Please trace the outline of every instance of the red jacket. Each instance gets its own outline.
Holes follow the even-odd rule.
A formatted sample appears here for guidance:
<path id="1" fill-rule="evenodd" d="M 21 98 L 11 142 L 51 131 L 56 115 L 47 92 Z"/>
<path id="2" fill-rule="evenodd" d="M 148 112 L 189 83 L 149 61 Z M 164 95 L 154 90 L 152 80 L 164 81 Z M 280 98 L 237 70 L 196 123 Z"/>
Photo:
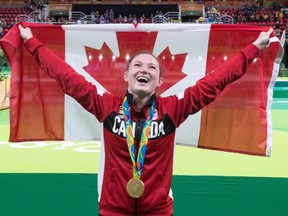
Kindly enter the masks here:
<path id="1" fill-rule="evenodd" d="M 141 178 L 145 185 L 145 193 L 138 199 L 131 198 L 126 191 L 126 184 L 133 177 L 132 164 L 129 154 L 125 136 L 125 130 L 124 121 L 122 115 L 122 104 L 124 95 L 119 96 L 108 93 L 101 94 L 97 92 L 96 86 L 86 81 L 84 77 L 75 72 L 72 68 L 46 48 L 37 39 L 33 37 L 25 43 L 25 47 L 29 51 L 44 70 L 57 81 L 65 93 L 71 96 L 81 104 L 84 108 L 95 116 L 99 122 L 103 122 L 103 129 L 100 168 L 98 175 L 99 211 L 101 215 L 115 216 L 118 215 L 135 215 L 136 210 L 139 216 L 146 215 L 165 216 L 173 214 L 173 201 L 171 185 L 174 149 L 175 147 L 175 132 L 177 127 L 190 115 L 197 112 L 205 106 L 213 101 L 221 91 L 223 91 L 226 85 L 238 79 L 244 75 L 249 64 L 259 54 L 258 50 L 252 43 L 224 64 L 198 81 L 195 85 L 188 88 L 183 93 L 166 97 L 151 97 L 150 102 L 156 100 L 156 109 L 154 115 L 145 159 L 143 172 Z M 139 140 L 145 118 L 144 113 L 146 112 L 136 113 L 132 108 L 131 113 L 133 124 L 136 146 Z M 132 95 L 129 94 L 128 100 L 132 101 Z M 148 109 L 149 105 L 143 109 Z"/>

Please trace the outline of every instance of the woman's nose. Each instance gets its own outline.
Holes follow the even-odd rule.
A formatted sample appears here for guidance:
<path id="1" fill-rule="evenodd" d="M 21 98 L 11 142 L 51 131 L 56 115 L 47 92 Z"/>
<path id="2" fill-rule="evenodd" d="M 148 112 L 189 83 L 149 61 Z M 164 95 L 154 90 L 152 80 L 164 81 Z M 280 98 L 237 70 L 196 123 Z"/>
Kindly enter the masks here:
<path id="1" fill-rule="evenodd" d="M 148 73 L 148 67 L 146 65 L 142 65 L 140 69 L 141 74 L 142 73 L 146 73 L 144 74 Z"/>

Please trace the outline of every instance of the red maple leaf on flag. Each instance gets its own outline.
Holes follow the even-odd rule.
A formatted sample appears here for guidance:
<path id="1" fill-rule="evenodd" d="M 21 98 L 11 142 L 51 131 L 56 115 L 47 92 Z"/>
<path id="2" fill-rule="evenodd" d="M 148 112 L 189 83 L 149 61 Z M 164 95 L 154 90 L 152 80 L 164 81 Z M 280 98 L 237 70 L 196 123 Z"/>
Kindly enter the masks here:
<path id="1" fill-rule="evenodd" d="M 152 54 L 158 32 L 116 32 L 119 50 L 119 56 L 115 56 L 115 55 L 105 42 L 100 49 L 96 49 L 85 46 L 86 55 L 88 61 L 88 65 L 82 68 L 109 92 L 116 94 L 124 94 L 127 87 L 126 83 L 124 80 L 123 75 L 127 68 L 128 59 L 132 57 L 139 52 L 148 52 Z M 181 80 L 187 75 L 182 72 L 182 68 L 186 58 L 187 53 L 178 54 L 172 55 L 168 47 L 157 56 L 157 58 L 162 68 L 162 75 L 164 79 L 163 85 L 157 89 L 157 94 L 161 94 Z"/>

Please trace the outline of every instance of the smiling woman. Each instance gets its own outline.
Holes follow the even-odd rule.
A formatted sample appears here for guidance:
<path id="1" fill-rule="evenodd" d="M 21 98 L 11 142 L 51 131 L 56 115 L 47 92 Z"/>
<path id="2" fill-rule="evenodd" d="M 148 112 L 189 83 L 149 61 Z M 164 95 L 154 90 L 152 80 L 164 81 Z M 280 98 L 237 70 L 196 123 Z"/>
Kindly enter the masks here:
<path id="1" fill-rule="evenodd" d="M 145 53 L 140 53 L 132 57 L 128 66 L 127 70 L 124 74 L 124 78 L 128 85 L 127 91 L 133 95 L 133 106 L 136 111 L 140 112 L 147 103 L 151 96 L 155 94 L 156 89 L 161 86 L 163 82 L 163 78 L 161 76 L 161 68 L 159 63 L 155 57 L 151 54 Z"/>
<path id="2" fill-rule="evenodd" d="M 83 67 L 72 67 L 69 60 L 58 52 L 54 53 L 55 49 L 47 41 L 53 34 L 46 38 L 39 39 L 33 36 L 30 28 L 19 25 L 13 29 L 21 47 L 24 45 L 25 49 L 17 49 L 32 55 L 26 55 L 36 69 L 34 75 L 52 78 L 51 83 L 56 84 L 55 89 L 44 91 L 50 95 L 53 90 L 57 89 L 70 96 L 87 111 L 92 115 L 94 121 L 98 120 L 101 124 L 101 150 L 100 166 L 98 178 L 99 208 L 101 215 L 148 215 L 152 213 L 156 215 L 172 215 L 174 211 L 174 201 L 171 191 L 176 133 L 176 129 L 191 115 L 196 113 L 216 99 L 226 86 L 242 77 L 247 72 L 250 65 L 254 66 L 254 60 L 266 46 L 272 30 L 253 32 L 246 46 L 237 45 L 237 49 L 233 49 L 234 57 L 229 57 L 227 61 L 212 72 L 187 86 L 179 94 L 175 93 L 169 96 L 156 96 L 155 91 L 163 82 L 158 61 L 149 54 L 140 54 L 133 59 L 129 67 L 120 73 L 128 84 L 127 92 L 121 94 L 105 91 L 93 80 L 87 80 L 84 75 Z M 114 28 L 103 33 L 105 37 L 109 35 L 127 40 L 130 47 L 139 44 L 139 38 L 131 44 L 129 38 L 137 33 L 143 39 L 152 36 L 145 30 L 131 25 L 132 30 L 126 34 L 123 30 L 115 32 Z M 187 30 L 187 25 L 178 25 L 177 32 L 181 28 L 187 41 L 177 45 L 183 48 L 187 47 L 187 43 L 192 41 L 194 31 Z M 182 58 L 178 65 L 173 64 L 172 72 L 181 71 L 186 59 L 186 52 L 197 52 L 189 50 L 177 51 Z M 98 41 L 102 47 L 106 44 L 107 48 L 111 46 L 110 42 L 101 39 L 98 32 L 93 37 L 93 42 Z M 70 42 L 75 42 L 76 37 L 72 31 L 55 28 L 65 39 L 68 34 L 74 35 Z M 197 36 L 202 39 L 205 34 L 205 47 L 208 42 L 208 36 L 213 38 L 210 27 Z M 81 43 L 80 47 L 73 56 L 82 61 L 78 54 L 84 51 L 86 45 L 91 43 Z M 24 128 L 34 132 L 35 124 L 24 124 Z M 165 37 L 168 35 L 172 36 L 176 31 L 169 34 L 167 30 L 175 27 L 174 25 L 169 25 L 168 29 L 161 29 L 165 31 Z M 141 186 L 141 191 L 130 191 L 134 187 L 131 182 Z M 264 53 L 278 50 L 279 46 L 271 46 Z M 45 123 L 49 121 L 53 123 L 58 120 L 53 115 L 51 120 L 45 117 Z M 41 24 L 39 30 L 33 27 L 33 34 L 39 36 L 37 32 L 44 28 Z M 54 154 L 50 150 L 51 145 L 45 153 L 47 158 Z M 43 92 L 44 88 L 33 88 L 34 93 L 38 96 L 38 91 Z M 75 48 L 65 40 L 65 49 Z M 169 48 L 161 47 L 156 53 L 166 50 L 170 53 Z M 103 68 L 93 67 L 94 73 L 100 72 Z M 198 49 L 200 56 L 206 56 L 207 46 L 203 53 Z M 154 39 L 158 38 L 161 32 L 154 32 Z M 54 133 L 48 130 L 48 136 L 55 138 Z M 220 38 L 216 27 L 214 36 Z M 41 166 L 51 166 L 50 162 L 41 164 Z M 153 42 L 149 49 L 154 50 L 155 46 Z M 223 131 L 223 123 L 219 128 L 219 132 Z M 22 67 L 27 65 L 17 61 Z M 109 67 L 104 72 L 114 70 Z M 188 28 L 199 29 L 193 25 Z M 61 164 L 72 164 L 63 162 L 61 156 Z M 147 47 L 147 39 L 143 44 Z M 139 46 L 132 48 L 141 50 Z M 102 59 L 94 58 L 102 63 Z M 35 110 L 39 108 L 35 103 Z M 195 194 L 192 190 L 188 194 Z M 79 116 L 77 112 L 73 117 Z M 78 73 L 78 68 L 83 74 Z M 17 102 L 23 101 L 16 98 Z M 65 107 L 70 104 L 65 102 Z M 105 28 L 111 28 L 108 24 Z M 47 126 L 43 129 L 47 132 Z M 189 130 L 190 134 L 195 130 Z M 230 133 L 224 131 L 231 137 Z M 172 58 L 171 62 L 177 59 Z M 55 104 L 53 102 L 53 112 Z M 178 40 L 169 40 L 174 42 Z M 83 65 L 88 63 L 89 59 Z M 227 46 L 229 50 L 231 46 Z"/>

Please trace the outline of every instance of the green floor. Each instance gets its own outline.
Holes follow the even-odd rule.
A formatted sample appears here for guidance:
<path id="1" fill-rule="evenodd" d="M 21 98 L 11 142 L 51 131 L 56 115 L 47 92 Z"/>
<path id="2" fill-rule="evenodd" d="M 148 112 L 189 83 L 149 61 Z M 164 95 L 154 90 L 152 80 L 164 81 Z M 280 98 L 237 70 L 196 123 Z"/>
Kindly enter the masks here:
<path id="1" fill-rule="evenodd" d="M 288 200 L 288 178 L 238 177 L 208 176 L 182 176 L 175 175 L 173 178 L 172 187 L 175 200 L 175 216 L 182 216 L 190 215 L 203 216 L 213 216 L 217 215 L 238 216 L 269 216 L 273 215 L 277 216 L 288 215 L 287 198 Z M 0 174 L 0 215 L 7 216 L 96 216 L 98 211 L 97 202 L 97 193 L 96 186 L 97 174 Z"/>

